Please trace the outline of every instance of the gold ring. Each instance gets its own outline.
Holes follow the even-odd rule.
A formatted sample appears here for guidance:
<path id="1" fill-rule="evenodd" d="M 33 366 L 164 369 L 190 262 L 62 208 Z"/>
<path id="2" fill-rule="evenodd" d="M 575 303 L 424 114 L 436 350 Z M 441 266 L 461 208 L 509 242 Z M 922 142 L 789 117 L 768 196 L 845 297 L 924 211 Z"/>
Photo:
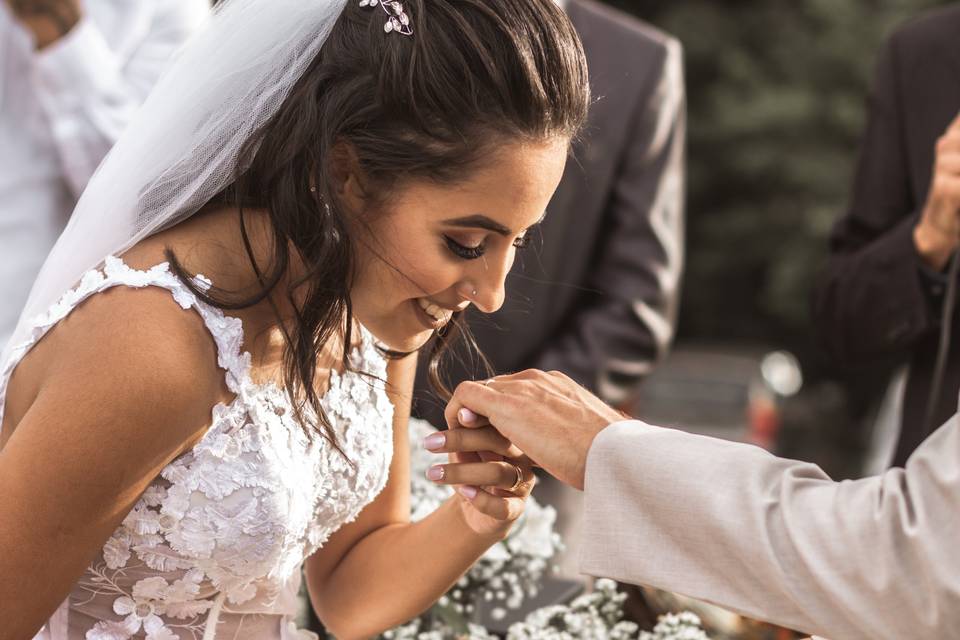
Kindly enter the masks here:
<path id="1" fill-rule="evenodd" d="M 516 481 L 512 487 L 507 490 L 512 493 L 515 493 L 525 484 L 523 475 L 523 471 L 519 465 L 513 465 L 516 471 L 517 475 Z"/>

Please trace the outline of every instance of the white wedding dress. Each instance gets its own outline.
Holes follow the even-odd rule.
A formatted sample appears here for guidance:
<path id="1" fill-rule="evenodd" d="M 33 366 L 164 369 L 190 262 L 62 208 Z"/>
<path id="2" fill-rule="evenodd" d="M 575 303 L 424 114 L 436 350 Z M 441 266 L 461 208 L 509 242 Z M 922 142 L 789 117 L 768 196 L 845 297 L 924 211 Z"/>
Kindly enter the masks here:
<path id="1" fill-rule="evenodd" d="M 79 283 L 31 325 L 30 339 L 15 348 L 0 377 L 0 420 L 6 387 L 14 367 L 37 341 L 84 300 L 114 286 L 166 288 L 185 311 L 199 313 L 216 342 L 219 362 L 235 400 L 213 407 L 210 427 L 195 448 L 172 461 L 145 491 L 39 635 L 44 640 L 121 640 L 144 637 L 150 640 L 285 640 L 313 636 L 294 627 L 301 562 L 375 498 L 385 485 L 393 451 L 392 424 L 393 408 L 383 389 L 387 365 L 364 328 L 360 346 L 351 353 L 351 363 L 360 373 L 335 374 L 322 401 L 351 465 L 322 437 L 309 438 L 294 421 L 286 394 L 274 385 L 254 384 L 249 375 L 250 355 L 242 351 L 242 322 L 198 300 L 163 263 L 145 271 L 133 270 L 118 258 L 109 257 L 100 269 L 87 272 Z M 211 284 L 198 275 L 197 283 Z"/>

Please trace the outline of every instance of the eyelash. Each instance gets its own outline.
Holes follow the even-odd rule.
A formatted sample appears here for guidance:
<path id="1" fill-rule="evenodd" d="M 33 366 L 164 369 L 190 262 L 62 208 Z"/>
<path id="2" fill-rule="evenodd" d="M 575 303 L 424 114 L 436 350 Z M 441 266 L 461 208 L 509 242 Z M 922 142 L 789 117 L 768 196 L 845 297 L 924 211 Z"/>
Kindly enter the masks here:
<path id="1" fill-rule="evenodd" d="M 475 247 L 466 246 L 454 240 L 448 236 L 444 235 L 444 238 L 449 250 L 459 257 L 466 260 L 473 260 L 478 259 L 484 255 L 486 251 L 486 245 L 483 243 Z M 521 250 L 528 249 L 532 240 L 529 232 L 522 237 L 515 239 L 512 244 L 516 249 Z"/>

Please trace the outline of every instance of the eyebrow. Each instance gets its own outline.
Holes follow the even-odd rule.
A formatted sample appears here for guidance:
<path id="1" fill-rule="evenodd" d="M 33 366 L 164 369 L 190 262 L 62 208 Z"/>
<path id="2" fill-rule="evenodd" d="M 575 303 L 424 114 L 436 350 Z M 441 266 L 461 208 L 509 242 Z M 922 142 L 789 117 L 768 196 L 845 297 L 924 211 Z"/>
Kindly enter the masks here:
<path id="1" fill-rule="evenodd" d="M 499 223 L 482 214 L 475 214 L 468 216 L 445 220 L 442 222 L 445 224 L 459 227 L 484 229 L 498 234 L 502 236 L 508 236 L 512 235 L 511 230 Z M 532 226 L 540 223 L 545 218 L 545 214 Z"/>

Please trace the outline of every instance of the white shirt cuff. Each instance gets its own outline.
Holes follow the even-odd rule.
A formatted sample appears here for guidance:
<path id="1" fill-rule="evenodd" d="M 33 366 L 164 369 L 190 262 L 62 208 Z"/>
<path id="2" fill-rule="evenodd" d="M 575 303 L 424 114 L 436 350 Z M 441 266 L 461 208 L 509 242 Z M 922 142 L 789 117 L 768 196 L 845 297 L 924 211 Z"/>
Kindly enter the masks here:
<path id="1" fill-rule="evenodd" d="M 630 581 L 624 570 L 624 560 L 631 556 L 629 534 L 624 534 L 636 528 L 631 521 L 639 510 L 628 508 L 630 500 L 639 500 L 641 496 L 624 495 L 633 487 L 640 470 L 626 460 L 634 461 L 639 465 L 643 465 L 644 456 L 637 440 L 638 436 L 663 432 L 662 428 L 652 426 L 638 420 L 624 420 L 610 425 L 596 436 L 588 454 L 584 487 L 584 514 L 579 562 L 581 572 L 590 576 L 611 578 Z"/>
<path id="2" fill-rule="evenodd" d="M 78 101 L 79 97 L 91 93 L 108 93 L 115 89 L 116 80 L 120 71 L 118 60 L 100 31 L 89 17 L 84 16 L 70 31 L 57 41 L 36 53 L 35 72 L 39 91 L 72 103 Z"/>

